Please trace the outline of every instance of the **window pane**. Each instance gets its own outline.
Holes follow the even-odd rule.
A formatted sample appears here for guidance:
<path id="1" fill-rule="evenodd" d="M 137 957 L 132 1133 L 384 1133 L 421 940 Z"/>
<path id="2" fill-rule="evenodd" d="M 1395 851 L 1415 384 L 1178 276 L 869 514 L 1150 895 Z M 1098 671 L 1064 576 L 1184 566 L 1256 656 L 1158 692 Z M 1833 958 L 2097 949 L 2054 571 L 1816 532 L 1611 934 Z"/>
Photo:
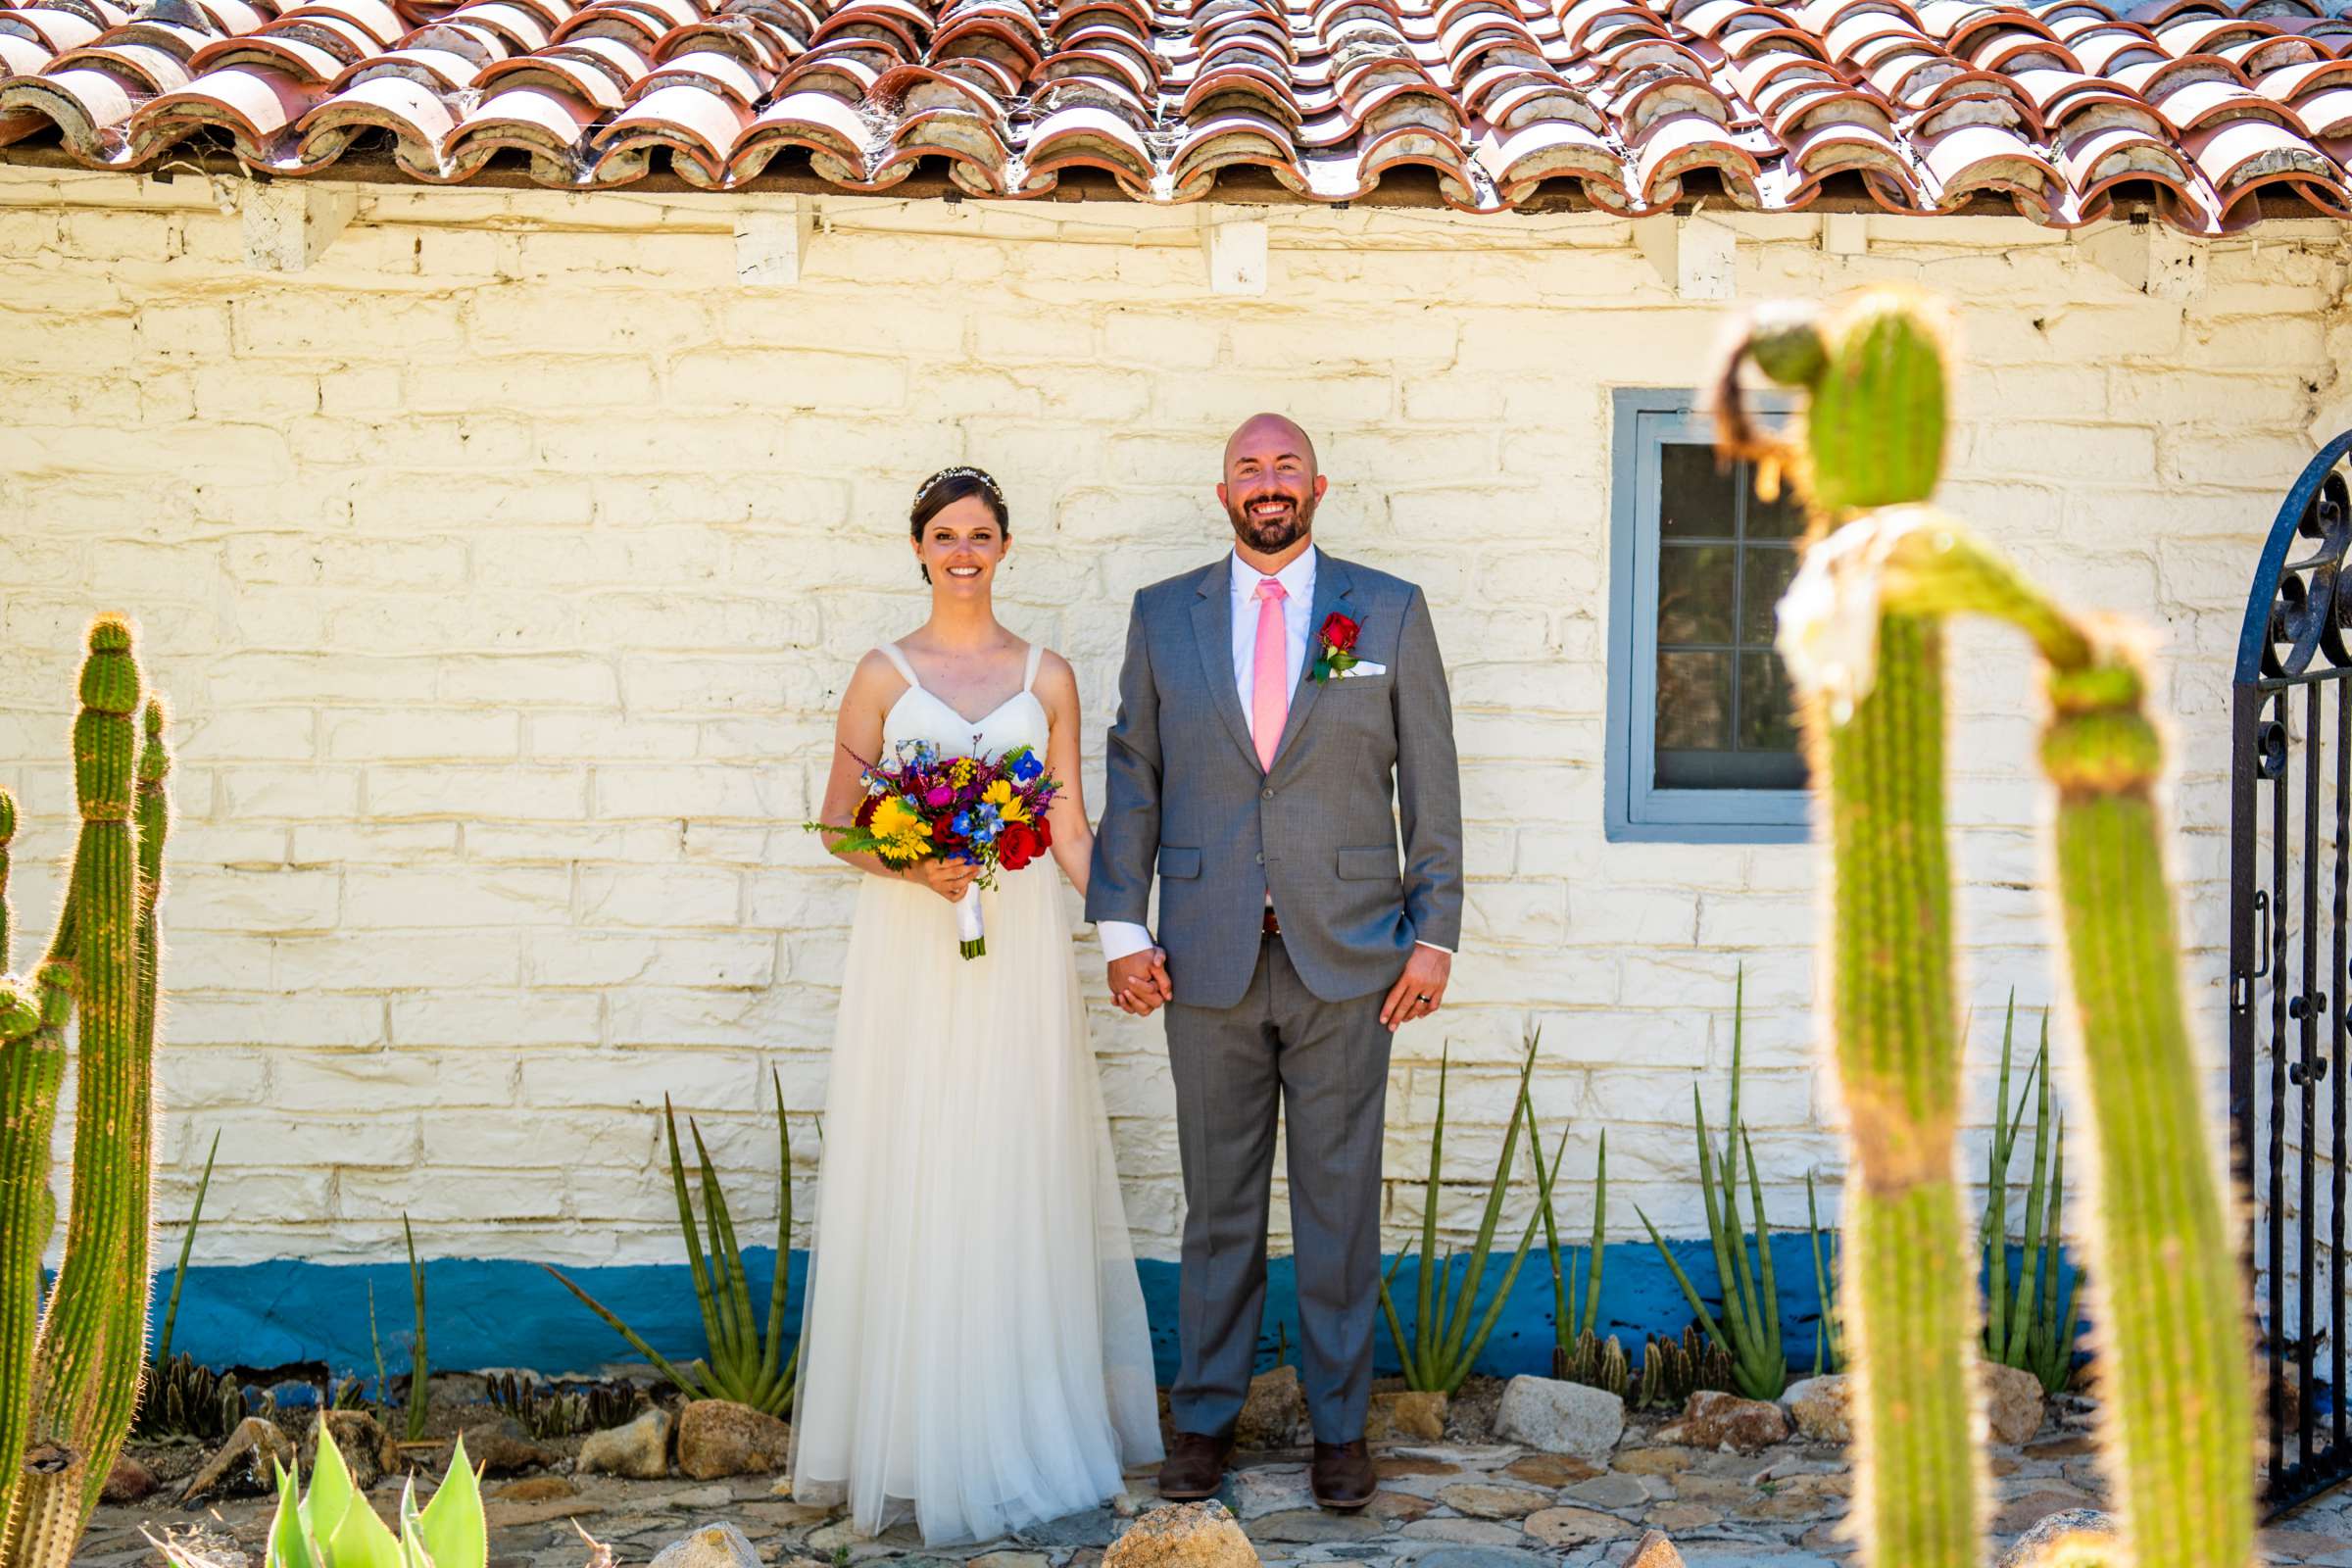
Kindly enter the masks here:
<path id="1" fill-rule="evenodd" d="M 1662 652 L 1659 657 L 1656 725 L 1656 750 L 1729 750 L 1731 656 L 1726 654 Z"/>
<path id="2" fill-rule="evenodd" d="M 1749 539 L 1793 539 L 1802 533 L 1805 525 L 1805 514 L 1796 499 L 1793 485 L 1784 474 L 1777 499 L 1768 504 L 1751 490 L 1747 502 L 1745 533 Z M 1754 473 L 1750 465 L 1741 464 L 1741 481 L 1752 485 Z"/>
<path id="3" fill-rule="evenodd" d="M 1779 658 L 1771 654 L 1747 653 L 1740 655 L 1740 729 L 1739 748 L 1743 751 L 1795 751 L 1799 744 L 1788 684 Z"/>
<path id="4" fill-rule="evenodd" d="M 1744 551 L 1740 641 L 1747 646 L 1771 646 L 1777 625 L 1775 610 L 1798 564 L 1792 549 L 1748 546 Z"/>
<path id="5" fill-rule="evenodd" d="M 1665 443 L 1660 450 L 1660 537 L 1667 540 L 1695 537 L 1730 538 L 1736 531 L 1735 474 L 1729 470 L 1719 472 L 1712 447 L 1696 443 Z"/>
<path id="6" fill-rule="evenodd" d="M 1733 641 L 1734 574 L 1737 547 L 1728 544 L 1707 546 L 1671 545 L 1661 548 L 1659 576 L 1658 640 L 1661 646 L 1677 644 L 1728 644 Z"/>

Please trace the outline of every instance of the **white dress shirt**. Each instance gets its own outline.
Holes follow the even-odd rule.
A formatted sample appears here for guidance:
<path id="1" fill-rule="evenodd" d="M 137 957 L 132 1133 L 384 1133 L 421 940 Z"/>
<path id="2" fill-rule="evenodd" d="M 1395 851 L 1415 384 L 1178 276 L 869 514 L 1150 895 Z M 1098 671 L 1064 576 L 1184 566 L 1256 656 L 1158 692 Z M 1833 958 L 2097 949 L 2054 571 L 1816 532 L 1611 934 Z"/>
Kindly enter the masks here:
<path id="1" fill-rule="evenodd" d="M 1278 581 L 1287 595 L 1281 604 L 1285 632 L 1286 691 L 1295 695 L 1306 661 L 1319 552 L 1312 545 L 1270 578 L 1233 554 L 1230 558 L 1231 649 L 1240 707 L 1246 722 L 1254 725 L 1255 656 L 1258 585 L 1265 580 Z M 1132 922 L 1103 920 L 1097 925 L 1106 963 L 1153 948 L 1155 942 L 1146 926 Z"/>

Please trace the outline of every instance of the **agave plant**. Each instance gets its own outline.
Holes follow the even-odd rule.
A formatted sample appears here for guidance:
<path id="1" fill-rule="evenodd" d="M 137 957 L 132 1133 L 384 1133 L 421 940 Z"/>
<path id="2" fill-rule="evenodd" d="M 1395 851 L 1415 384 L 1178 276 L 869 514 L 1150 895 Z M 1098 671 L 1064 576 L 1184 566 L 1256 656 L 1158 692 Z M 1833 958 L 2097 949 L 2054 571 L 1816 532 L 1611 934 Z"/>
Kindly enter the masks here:
<path id="1" fill-rule="evenodd" d="M 420 1511 L 415 1503 L 415 1476 L 410 1477 L 401 1498 L 397 1536 L 357 1488 L 322 1416 L 318 1429 L 317 1456 L 308 1489 L 301 1488 L 299 1473 L 276 1466 L 277 1505 L 266 1544 L 266 1568 L 487 1568 L 487 1532 L 478 1473 L 468 1461 L 462 1437 L 457 1442 L 447 1473 L 431 1499 Z M 148 1536 L 173 1568 L 211 1568 L 177 1544 Z"/>
<path id="2" fill-rule="evenodd" d="M 1407 1386 L 1416 1391 L 1454 1392 L 1468 1376 L 1508 1298 L 1548 1204 L 1559 1158 L 1556 1152 L 1549 1174 L 1540 1174 L 1537 1212 L 1531 1215 L 1502 1280 L 1473 1327 L 1479 1291 L 1505 1200 L 1522 1128 L 1534 1126 L 1528 1087 L 1540 1041 L 1540 1033 L 1529 1040 L 1513 1113 L 1490 1187 L 1478 1234 L 1457 1291 L 1453 1279 L 1454 1252 L 1437 1253 L 1448 1059 L 1442 1058 L 1439 1096 L 1424 1199 L 1413 1337 L 1407 1338 L 1390 1288 L 1413 1249 L 1397 1255 L 1380 1284 L 1380 1299 Z"/>
<path id="3" fill-rule="evenodd" d="M 1693 1118 L 1702 1195 L 1722 1298 L 1722 1315 L 1711 1313 L 1692 1281 L 1669 1250 L 1655 1225 L 1637 1205 L 1638 1214 L 1708 1338 L 1732 1357 L 1737 1390 L 1751 1398 L 1775 1399 L 1788 1382 L 1771 1234 L 1750 1142 L 1739 1115 L 1742 1049 L 1743 970 L 1736 981 L 1731 1085 L 1725 1143 L 1719 1161 L 1713 1149 L 1696 1086 L 1692 1088 Z M 1756 1228 L 1751 1240 L 1740 1208 L 1740 1155 L 1747 1157 L 1747 1185 Z"/>
<path id="4" fill-rule="evenodd" d="M 1838 1305 L 1836 1288 L 1838 1272 L 1840 1247 L 1838 1230 L 1833 1226 L 1826 1231 L 1820 1221 L 1814 1173 L 1808 1171 L 1806 1180 L 1810 1249 L 1820 1312 L 1817 1323 L 1812 1376 L 1842 1371 L 1847 1359 L 1841 1313 Z"/>
<path id="5" fill-rule="evenodd" d="M 708 1264 L 689 1195 L 673 1109 L 664 1096 L 664 1119 L 676 1205 L 708 1346 L 708 1355 L 681 1368 L 655 1350 L 642 1337 L 553 1265 L 541 1265 L 690 1398 L 727 1399 L 781 1417 L 790 1414 L 797 1390 L 798 1347 L 788 1358 L 782 1353 L 789 1303 L 788 1260 L 794 1208 L 790 1132 L 778 1075 L 770 1073 L 780 1147 L 779 1200 L 774 1274 L 765 1325 L 756 1320 L 746 1272 L 726 1200 L 697 1124 L 689 1117 L 690 1136 L 696 1148 L 709 1248 Z"/>
<path id="6" fill-rule="evenodd" d="M 2048 1394 L 2062 1392 L 2071 1380 L 2081 1309 L 2075 1280 L 2061 1286 L 2064 1181 L 2064 1121 L 2053 1130 L 2049 1066 L 2049 1013 L 2043 1009 L 2040 1044 L 2012 1114 L 1997 1113 L 1988 1153 L 1986 1195 L 1982 1226 L 1988 1298 L 1984 1336 L 1985 1354 L 1994 1362 L 2034 1372 Z M 2008 1281 L 2008 1173 L 2029 1097 L 2036 1101 L 2035 1140 L 2027 1172 L 2027 1200 L 2021 1272 L 2013 1292 Z M 2004 1023 L 1997 1105 L 2007 1110 L 2016 1002 L 2012 992 Z"/>

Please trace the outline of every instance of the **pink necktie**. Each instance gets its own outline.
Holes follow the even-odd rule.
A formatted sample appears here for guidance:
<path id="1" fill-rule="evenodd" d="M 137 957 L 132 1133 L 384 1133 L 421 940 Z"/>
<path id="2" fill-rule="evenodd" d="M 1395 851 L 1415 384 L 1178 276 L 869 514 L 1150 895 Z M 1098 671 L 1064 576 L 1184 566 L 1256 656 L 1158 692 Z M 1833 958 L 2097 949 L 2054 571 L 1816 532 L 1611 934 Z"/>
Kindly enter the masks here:
<path id="1" fill-rule="evenodd" d="M 1282 604 L 1288 594 L 1278 579 L 1264 578 L 1257 587 L 1258 616 L 1255 632 L 1253 667 L 1252 732 L 1262 768 L 1270 772 L 1287 718 L 1288 697 L 1286 639 Z"/>

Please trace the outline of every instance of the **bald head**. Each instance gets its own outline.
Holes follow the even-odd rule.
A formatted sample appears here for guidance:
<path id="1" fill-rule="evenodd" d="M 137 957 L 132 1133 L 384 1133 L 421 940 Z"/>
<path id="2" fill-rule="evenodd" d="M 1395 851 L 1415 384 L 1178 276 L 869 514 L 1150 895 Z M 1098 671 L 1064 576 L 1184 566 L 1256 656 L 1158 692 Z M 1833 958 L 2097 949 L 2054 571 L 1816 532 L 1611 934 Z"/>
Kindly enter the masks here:
<path id="1" fill-rule="evenodd" d="M 1254 415 L 1245 421 L 1229 436 L 1224 453 L 1224 465 L 1229 477 L 1237 456 L 1246 451 L 1254 452 L 1269 460 L 1287 455 L 1302 460 L 1309 474 L 1318 472 L 1316 453 L 1311 439 L 1299 424 L 1284 416 L 1268 412 Z"/>
<path id="2" fill-rule="evenodd" d="M 1311 440 L 1298 423 L 1278 414 L 1262 413 L 1244 421 L 1229 438 L 1224 451 L 1223 480 L 1216 489 L 1234 529 L 1237 545 L 1259 565 L 1284 562 L 1307 548 L 1315 509 L 1326 488 Z"/>

